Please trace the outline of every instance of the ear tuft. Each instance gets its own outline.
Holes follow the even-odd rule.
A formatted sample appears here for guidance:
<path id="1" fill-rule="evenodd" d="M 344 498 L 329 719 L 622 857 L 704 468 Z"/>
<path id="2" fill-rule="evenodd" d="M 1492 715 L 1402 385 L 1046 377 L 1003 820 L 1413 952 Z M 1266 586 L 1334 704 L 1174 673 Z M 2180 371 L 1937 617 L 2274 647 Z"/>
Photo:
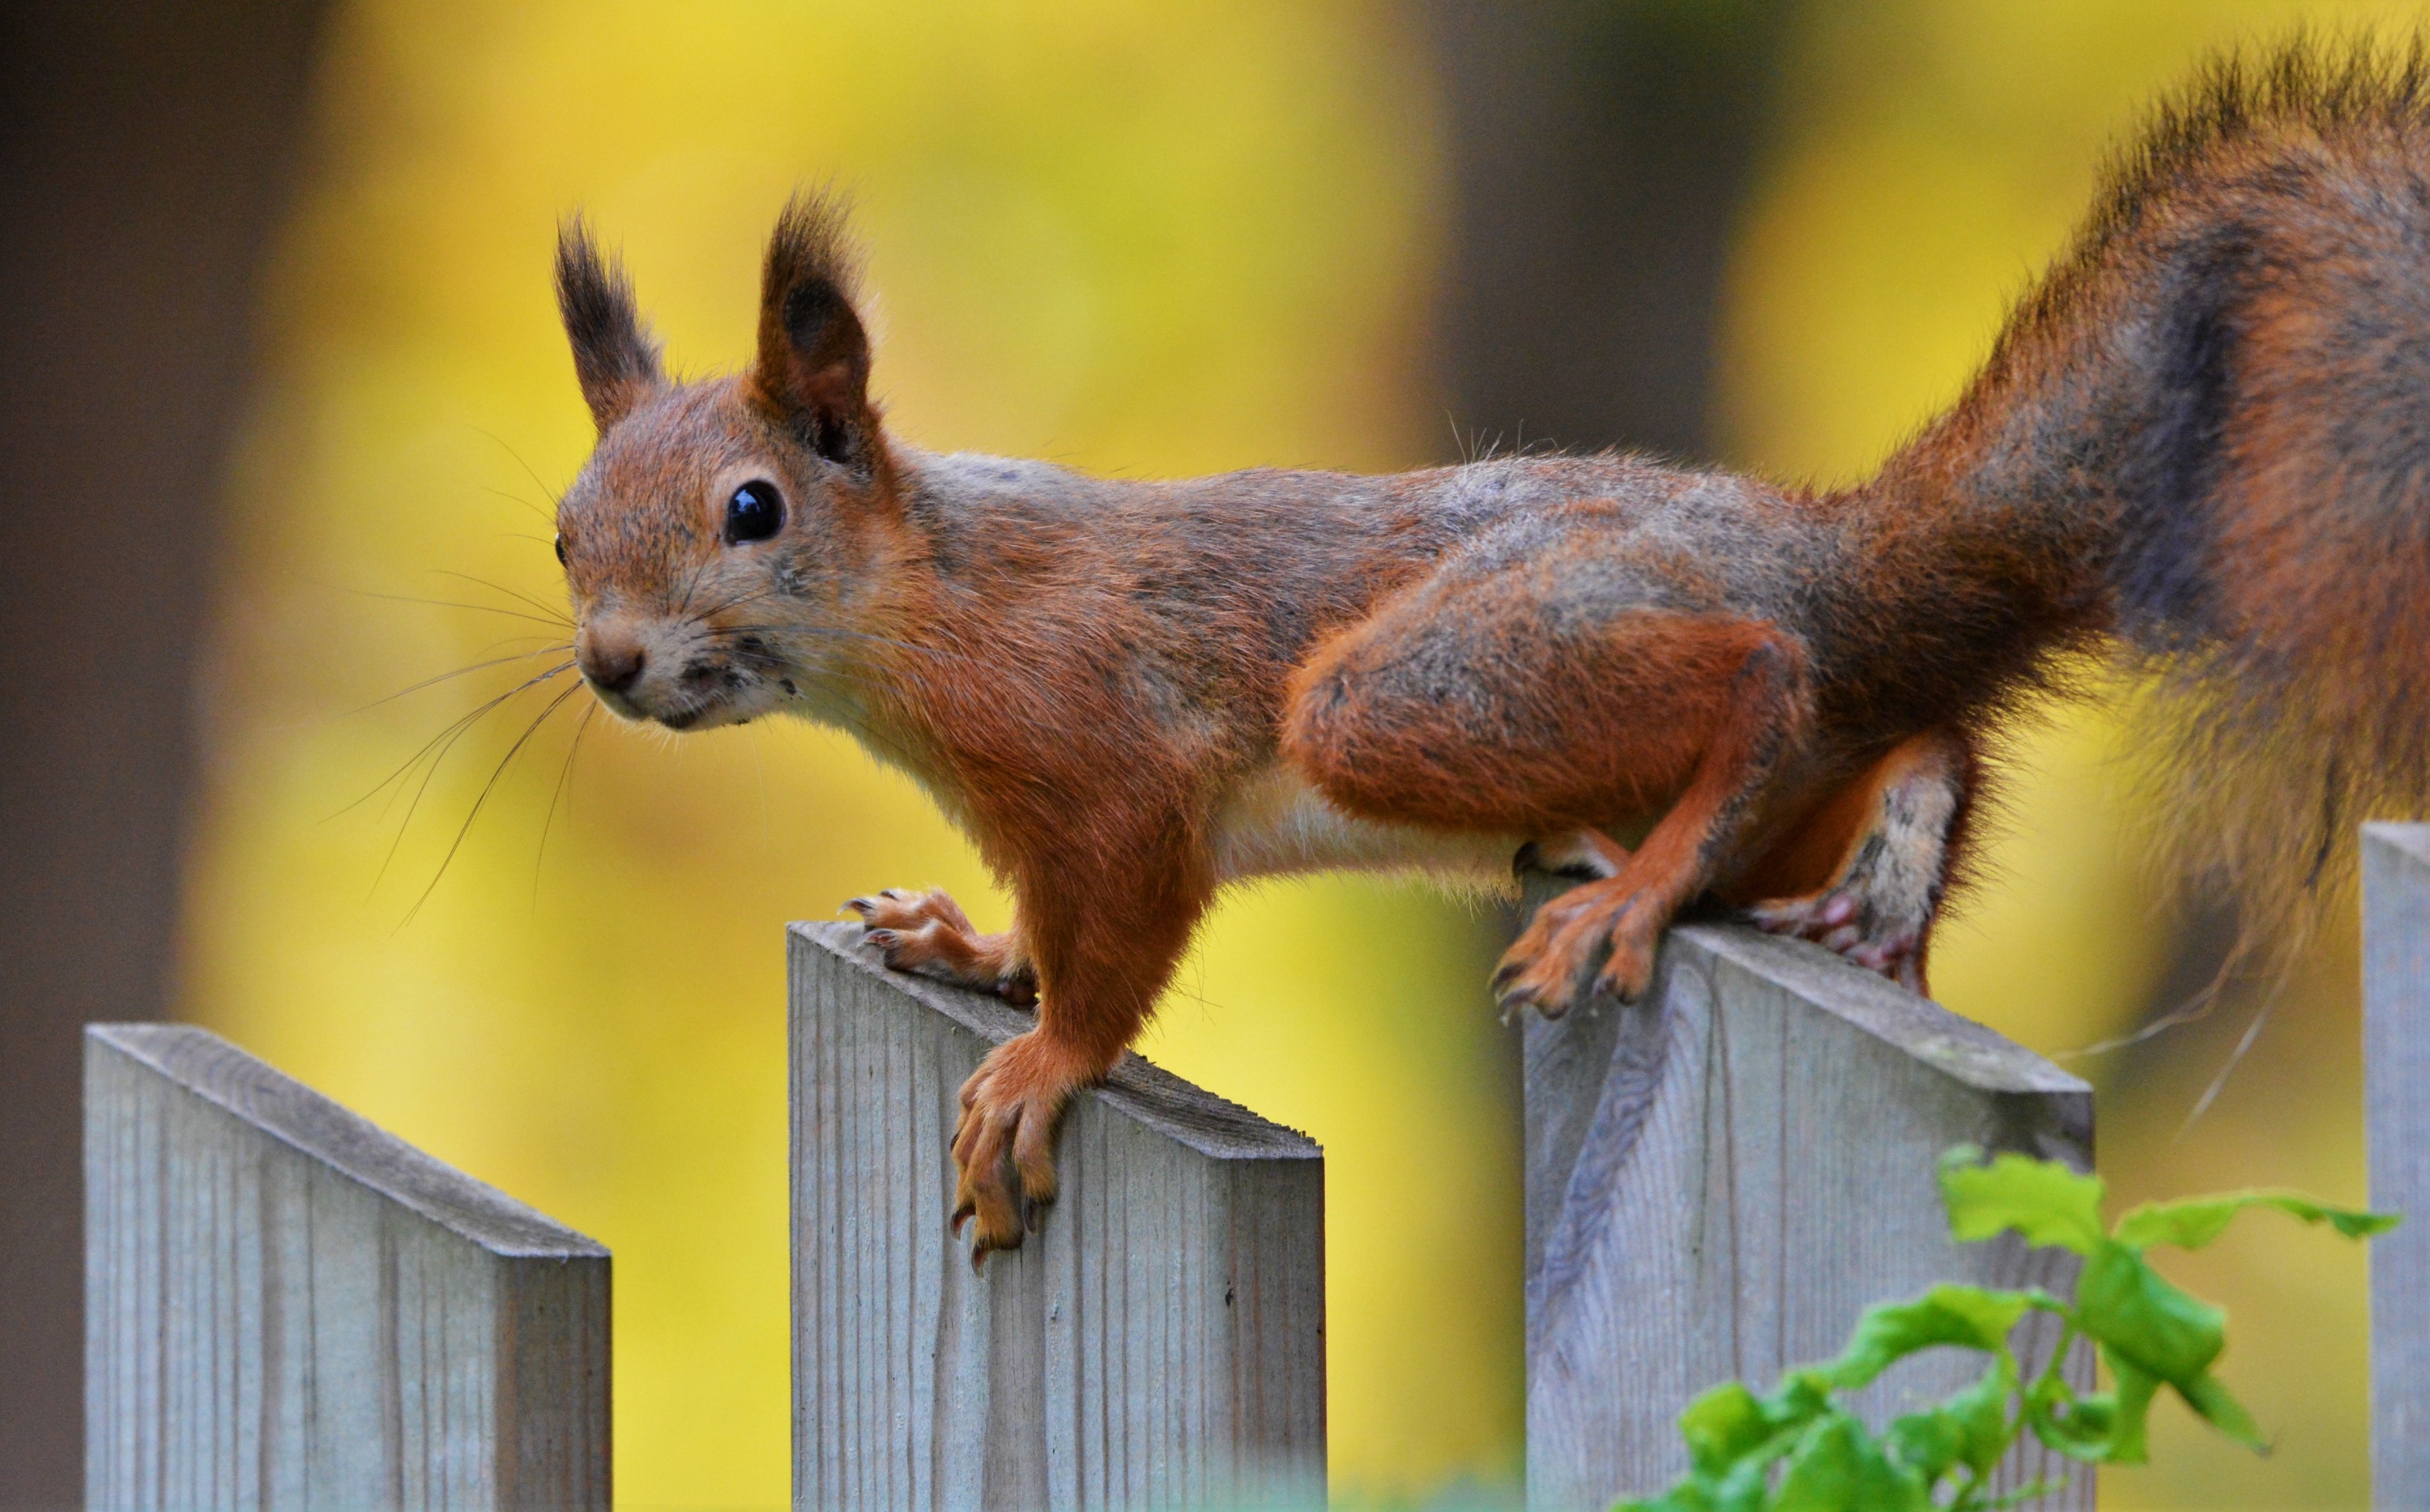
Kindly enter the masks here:
<path id="1" fill-rule="evenodd" d="M 578 212 L 560 224 L 556 258 L 556 283 L 560 313 L 572 347 L 579 387 L 602 434 L 663 384 L 658 350 L 641 319 L 631 285 L 619 261 L 601 253 Z"/>
<path id="2" fill-rule="evenodd" d="M 845 229 L 845 206 L 830 192 L 796 193 L 786 205 L 772 237 L 764 268 L 757 357 L 752 378 L 758 394 L 815 453 L 867 477 L 874 471 L 879 453 L 878 420 L 866 393 L 872 357 L 866 331 L 855 307 L 858 267 Z"/>

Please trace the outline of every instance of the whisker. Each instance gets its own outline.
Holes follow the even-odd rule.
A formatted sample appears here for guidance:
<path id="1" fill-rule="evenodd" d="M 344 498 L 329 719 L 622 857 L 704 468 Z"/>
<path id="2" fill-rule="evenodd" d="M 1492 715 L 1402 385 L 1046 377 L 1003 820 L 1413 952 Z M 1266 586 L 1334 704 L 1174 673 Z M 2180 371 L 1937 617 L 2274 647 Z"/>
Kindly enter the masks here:
<path id="1" fill-rule="evenodd" d="M 472 723 L 519 693 L 570 670 L 574 664 L 569 660 L 548 670 L 485 702 L 470 712 L 452 722 L 400 767 L 360 797 L 326 817 L 324 822 L 335 819 L 369 801 L 392 784 L 407 776 L 435 746 Z"/>
<path id="2" fill-rule="evenodd" d="M 453 577 L 461 581 L 496 591 L 517 600 L 545 614 L 562 614 L 558 608 L 521 591 L 458 572 L 440 570 L 439 575 Z"/>
<path id="3" fill-rule="evenodd" d="M 773 588 L 763 588 L 738 594 L 710 607 L 688 616 L 692 622 L 702 622 L 744 604 L 777 595 L 780 590 Z M 690 601 L 689 590 L 683 604 L 677 606 L 678 613 Z"/>
<path id="4" fill-rule="evenodd" d="M 374 896 L 387 872 L 391 869 L 422 803 L 438 773 L 455 744 L 473 728 L 478 718 L 497 705 L 493 702 L 458 724 L 428 763 L 384 856 L 366 899 Z M 391 796 L 389 805 L 383 807 L 383 817 L 395 799 Z M 575 688 L 584 686 L 577 682 Z"/>
<path id="5" fill-rule="evenodd" d="M 490 486 L 484 486 L 484 490 L 497 497 L 516 503 L 530 510 L 544 521 L 554 523 L 547 511 L 521 494 Z"/>
<path id="6" fill-rule="evenodd" d="M 410 694 L 450 680 L 477 672 L 554 653 L 571 651 L 571 642 L 559 642 L 515 655 L 482 661 L 423 680 L 395 692 L 348 711 L 349 715 L 362 713 Z"/>
<path id="7" fill-rule="evenodd" d="M 690 605 L 708 563 L 708 558 L 704 557 L 696 561 L 688 580 L 684 593 L 675 606 L 675 612 L 680 615 Z"/>
<path id="8" fill-rule="evenodd" d="M 562 615 L 545 618 L 524 612 L 493 606 L 431 599 L 357 589 L 341 590 L 359 596 L 420 606 L 445 607 L 507 616 L 545 624 L 558 630 L 570 630 L 575 627 L 571 619 Z"/>
<path id="9" fill-rule="evenodd" d="M 526 473 L 553 507 L 562 501 L 562 490 L 550 488 L 514 448 L 494 433 L 476 427 L 472 428 L 498 445 Z"/>
<path id="10" fill-rule="evenodd" d="M 571 818 L 570 779 L 576 756 L 592 720 L 601 706 L 593 700 L 578 721 L 556 786 L 552 790 L 535 858 L 533 898 L 536 907 L 548 839 L 560 797 L 568 798 L 568 811 Z"/>
<path id="11" fill-rule="evenodd" d="M 557 710 L 585 686 L 577 683 L 558 692 L 508 748 L 480 791 L 430 882 L 400 923 L 399 928 L 410 923 L 433 893 L 451 864 L 481 810 L 516 756 Z"/>

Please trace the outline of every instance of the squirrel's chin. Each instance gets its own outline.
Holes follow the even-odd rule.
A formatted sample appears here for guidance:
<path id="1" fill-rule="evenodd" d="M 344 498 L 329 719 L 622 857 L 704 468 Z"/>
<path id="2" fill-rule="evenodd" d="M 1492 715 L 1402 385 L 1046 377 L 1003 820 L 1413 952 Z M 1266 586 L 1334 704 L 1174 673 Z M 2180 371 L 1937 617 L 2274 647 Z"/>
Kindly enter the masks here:
<path id="1" fill-rule="evenodd" d="M 745 723 L 771 710 L 722 698 L 686 707 L 662 709 L 594 686 L 593 693 L 610 713 L 632 723 L 657 725 L 674 732 L 691 732 Z"/>
<path id="2" fill-rule="evenodd" d="M 744 723 L 772 710 L 744 703 L 723 699 L 694 707 L 661 712 L 652 711 L 639 716 L 672 731 L 688 733 Z"/>

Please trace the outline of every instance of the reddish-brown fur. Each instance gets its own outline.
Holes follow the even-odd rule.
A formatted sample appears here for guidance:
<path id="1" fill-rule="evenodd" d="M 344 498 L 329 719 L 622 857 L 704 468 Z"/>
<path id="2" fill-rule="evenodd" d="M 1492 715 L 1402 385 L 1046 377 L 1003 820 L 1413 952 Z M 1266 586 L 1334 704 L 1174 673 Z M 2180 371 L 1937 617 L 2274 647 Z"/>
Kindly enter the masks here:
<path id="1" fill-rule="evenodd" d="M 2213 772 L 2295 770 L 2306 799 L 2247 818 L 2248 850 L 2285 856 L 2371 796 L 2424 788 L 2430 739 L 2420 713 L 2383 708 L 2384 689 L 2430 690 L 2430 456 L 2416 457 L 2430 399 L 2430 70 L 2322 61 L 2296 49 L 2255 76 L 2224 71 L 2162 116 L 2071 255 L 2022 307 L 1966 397 L 1865 486 L 1828 497 L 1621 457 L 1512 458 L 1386 478 L 1257 472 L 1169 483 L 1112 483 L 1033 463 L 924 454 L 885 435 L 838 212 L 818 201 L 789 207 L 768 252 L 757 361 L 745 375 L 668 385 L 622 279 L 574 226 L 559 253 L 559 293 L 601 442 L 559 510 L 585 675 L 617 712 L 687 730 L 786 711 L 838 723 L 929 789 L 1015 896 L 1014 929 L 986 938 L 941 894 L 856 899 L 888 961 L 1038 1004 L 1038 1025 L 989 1056 L 962 1090 L 957 1210 L 975 1220 L 974 1256 L 1015 1244 L 1055 1190 L 1052 1133 L 1065 1101 L 1125 1053 L 1219 888 L 1241 876 L 1325 865 L 1501 869 L 1514 851 L 1582 880 L 1539 914 L 1496 977 L 1503 1001 L 1557 1013 L 1589 992 L 1641 993 L 1662 928 L 1704 896 L 1922 989 L 1932 923 L 1967 850 L 1985 737 L 2067 652 L 2122 643 L 2211 701 L 2179 719 L 2184 749 Z M 744 493 L 783 499 L 782 523 L 739 512 Z"/>

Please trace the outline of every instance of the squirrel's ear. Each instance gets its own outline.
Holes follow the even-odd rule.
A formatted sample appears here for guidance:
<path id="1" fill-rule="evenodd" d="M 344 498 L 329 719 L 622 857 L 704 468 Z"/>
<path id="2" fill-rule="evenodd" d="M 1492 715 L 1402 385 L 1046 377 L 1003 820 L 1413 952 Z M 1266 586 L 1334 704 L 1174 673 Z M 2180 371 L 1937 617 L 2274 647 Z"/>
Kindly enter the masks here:
<path id="1" fill-rule="evenodd" d="M 657 349 L 641 322 L 630 284 L 620 263 L 602 256 L 578 215 L 561 224 L 556 257 L 556 286 L 561 315 L 572 348 L 579 387 L 602 434 L 663 383 Z"/>
<path id="2" fill-rule="evenodd" d="M 877 417 L 866 392 L 872 357 L 866 331 L 854 307 L 855 267 L 844 229 L 844 208 L 829 195 L 795 195 L 784 208 L 770 244 L 764 268 L 757 355 L 751 380 L 762 400 L 817 454 L 866 476 L 873 471 L 878 452 Z"/>

